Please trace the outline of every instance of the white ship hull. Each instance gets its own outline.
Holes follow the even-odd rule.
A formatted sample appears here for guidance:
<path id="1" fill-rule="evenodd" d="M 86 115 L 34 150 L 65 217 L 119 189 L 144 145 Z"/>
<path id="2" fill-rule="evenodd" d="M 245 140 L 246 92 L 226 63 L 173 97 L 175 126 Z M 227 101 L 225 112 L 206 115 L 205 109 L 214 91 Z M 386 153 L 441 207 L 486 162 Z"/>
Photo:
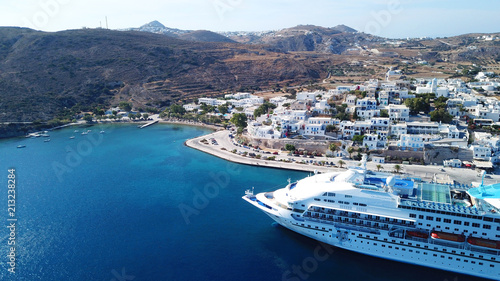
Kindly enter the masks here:
<path id="1" fill-rule="evenodd" d="M 453 247 L 446 247 L 446 243 L 436 244 L 429 244 L 423 240 L 420 242 L 416 239 L 410 241 L 389 236 L 389 230 L 383 231 L 378 231 L 378 234 L 370 233 L 368 229 L 364 231 L 358 231 L 346 225 L 335 223 L 326 223 L 322 221 L 303 220 L 292 218 L 294 212 L 273 204 L 271 200 L 266 200 L 265 196 L 259 196 L 260 201 L 272 209 L 261 205 L 256 201 L 252 200 L 250 194 L 242 198 L 260 209 L 280 225 L 305 236 L 332 246 L 380 258 L 417 265 L 495 280 L 500 280 L 500 257 L 494 256 L 495 261 L 491 259 L 492 255 L 487 254 L 470 256 L 472 252 L 464 250 L 459 250 Z"/>

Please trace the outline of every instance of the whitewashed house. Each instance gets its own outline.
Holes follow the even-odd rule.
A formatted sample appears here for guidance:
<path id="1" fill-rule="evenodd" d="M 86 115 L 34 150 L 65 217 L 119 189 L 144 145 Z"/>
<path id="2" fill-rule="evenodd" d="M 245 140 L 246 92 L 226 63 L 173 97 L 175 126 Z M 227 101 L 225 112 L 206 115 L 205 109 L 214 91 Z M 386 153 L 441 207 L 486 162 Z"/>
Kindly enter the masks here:
<path id="1" fill-rule="evenodd" d="M 407 128 L 407 124 L 405 123 L 397 123 L 399 124 L 394 124 L 390 126 L 390 134 L 391 136 L 395 136 L 398 140 L 400 137 L 400 136 L 408 133 Z"/>
<path id="2" fill-rule="evenodd" d="M 471 147 L 470 147 L 473 152 L 473 158 L 479 160 L 489 161 L 492 155 L 491 154 L 491 148 L 486 146 L 480 145 L 471 145 Z"/>
<path id="3" fill-rule="evenodd" d="M 400 140 L 397 142 L 397 146 L 403 150 L 411 150 L 416 151 L 423 150 L 424 146 L 424 140 L 422 136 L 423 135 L 416 135 L 404 134 L 400 136 Z"/>
<path id="4" fill-rule="evenodd" d="M 252 137 L 266 139 L 276 139 L 280 138 L 281 134 L 279 131 L 275 130 L 273 126 L 264 126 L 259 122 L 250 122 L 247 127 L 248 134 L 252 136 Z"/>
<path id="5" fill-rule="evenodd" d="M 443 160 L 443 165 L 446 167 L 451 167 L 458 168 L 462 167 L 462 161 L 459 159 L 449 159 L 447 160 Z"/>
<path id="6" fill-rule="evenodd" d="M 187 111 L 189 112 L 194 111 L 198 111 L 196 110 L 200 109 L 200 105 L 198 105 L 193 103 L 189 103 L 191 104 L 187 104 L 183 105 L 183 108 Z"/>
<path id="7" fill-rule="evenodd" d="M 399 122 L 408 121 L 409 119 L 409 108 L 404 105 L 394 105 L 390 104 L 387 108 L 390 120 L 392 121 Z"/>

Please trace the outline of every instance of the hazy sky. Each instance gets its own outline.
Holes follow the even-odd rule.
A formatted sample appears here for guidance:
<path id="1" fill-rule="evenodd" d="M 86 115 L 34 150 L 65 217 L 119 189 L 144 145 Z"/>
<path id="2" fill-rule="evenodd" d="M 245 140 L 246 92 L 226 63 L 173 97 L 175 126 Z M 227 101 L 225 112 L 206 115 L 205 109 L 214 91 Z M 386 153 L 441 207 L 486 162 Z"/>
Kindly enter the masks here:
<path id="1" fill-rule="evenodd" d="M 105 26 L 105 17 L 107 16 L 109 29 L 137 27 L 156 19 L 168 27 L 183 29 L 205 29 L 215 31 L 253 31 L 272 30 L 304 24 L 310 24 L 328 27 L 344 24 L 358 30 L 381 36 L 396 38 L 397 37 L 448 36 L 474 32 L 482 32 L 487 33 L 500 32 L 500 0 L 481 0 L 477 1 L 463 0 L 354 0 L 197 0 L 90 0 L 83 1 L 66 0 L 1 0 L 0 26 L 22 26 L 39 30 L 50 31 Z"/>

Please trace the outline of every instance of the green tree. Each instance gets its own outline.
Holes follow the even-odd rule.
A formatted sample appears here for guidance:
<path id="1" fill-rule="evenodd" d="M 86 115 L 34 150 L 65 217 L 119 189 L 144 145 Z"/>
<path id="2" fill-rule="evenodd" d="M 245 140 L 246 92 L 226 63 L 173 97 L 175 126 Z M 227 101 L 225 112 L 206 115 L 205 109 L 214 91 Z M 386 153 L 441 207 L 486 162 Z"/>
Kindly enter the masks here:
<path id="1" fill-rule="evenodd" d="M 118 113 L 116 110 L 113 110 L 112 113 L 115 117 Z"/>
<path id="2" fill-rule="evenodd" d="M 340 168 L 342 168 L 345 163 L 343 160 L 340 160 L 337 162 Z"/>
<path id="3" fill-rule="evenodd" d="M 347 150 L 348 154 L 349 152 L 350 158 L 352 158 L 352 154 L 354 151 L 355 150 L 354 147 L 353 148 L 352 146 L 348 148 Z"/>
<path id="4" fill-rule="evenodd" d="M 97 108 L 94 110 L 94 114 L 97 116 L 101 116 L 105 115 L 105 111 L 103 109 Z"/>
<path id="5" fill-rule="evenodd" d="M 329 149 L 333 152 L 335 152 L 338 148 L 336 144 L 335 143 L 331 143 L 329 146 Z"/>
<path id="6" fill-rule="evenodd" d="M 364 139 L 364 135 L 356 135 L 354 136 L 353 136 L 352 140 L 357 143 L 362 143 Z"/>
<path id="7" fill-rule="evenodd" d="M 286 144 L 285 147 L 286 150 L 289 151 L 294 151 L 296 150 L 294 145 L 290 144 Z"/>
<path id="8" fill-rule="evenodd" d="M 173 104 L 169 107 L 168 112 L 172 115 L 178 117 L 179 117 L 183 116 L 186 112 L 186 111 L 183 106 L 175 104 Z"/>
<path id="9" fill-rule="evenodd" d="M 145 113 L 143 114 L 142 115 L 142 119 L 143 117 L 146 121 L 149 117 L 149 114 Z"/>
<path id="10" fill-rule="evenodd" d="M 410 114 L 416 114 L 421 111 L 425 112 L 429 112 L 430 108 L 430 101 L 426 100 L 425 98 L 417 97 L 415 98 L 410 98 L 405 100 L 405 104 L 409 109 L 410 110 Z"/>
<path id="11" fill-rule="evenodd" d="M 131 120 L 135 119 L 135 114 L 131 113 L 129 113 L 128 116 L 129 119 Z"/>
<path id="12" fill-rule="evenodd" d="M 446 102 L 449 99 L 445 97 L 440 96 L 442 97 L 437 98 L 434 102 L 434 106 L 436 109 L 440 109 L 441 108 L 445 109 L 447 105 Z"/>
<path id="13" fill-rule="evenodd" d="M 376 165 L 377 171 L 381 171 L 379 170 L 383 169 L 383 166 L 381 164 L 377 164 L 379 165 Z"/>
<path id="14" fill-rule="evenodd" d="M 231 124 L 232 123 L 240 129 L 243 130 L 247 125 L 247 118 L 246 114 L 242 113 L 235 113 L 230 120 Z"/>
<path id="15" fill-rule="evenodd" d="M 119 108 L 126 112 L 128 112 L 132 110 L 132 106 L 131 103 L 127 102 L 120 102 L 119 104 Z"/>
<path id="16" fill-rule="evenodd" d="M 200 105 L 200 109 L 202 110 L 202 114 L 210 113 L 211 112 L 215 112 L 215 106 L 208 105 L 204 103 Z"/>
<path id="17" fill-rule="evenodd" d="M 441 122 L 445 123 L 449 123 L 453 120 L 453 116 L 450 114 L 444 108 L 440 108 L 436 110 L 435 110 L 430 113 L 431 121 Z"/>
<path id="18" fill-rule="evenodd" d="M 84 120 L 88 123 L 91 123 L 93 121 L 93 117 L 90 115 L 88 114 L 84 116 L 83 119 Z"/>
<path id="19" fill-rule="evenodd" d="M 224 114 L 228 113 L 229 108 L 227 104 L 222 104 L 224 105 L 219 105 L 218 108 L 219 113 Z"/>
<path id="20" fill-rule="evenodd" d="M 352 117 L 354 120 L 358 120 L 359 118 L 358 114 L 357 116 L 357 111 L 355 110 L 352 115 Z"/>
<path id="21" fill-rule="evenodd" d="M 327 125 L 326 128 L 326 132 L 333 132 L 337 130 L 335 129 L 337 129 L 335 125 Z"/>
<path id="22" fill-rule="evenodd" d="M 266 101 L 256 109 L 254 111 L 254 117 L 256 118 L 264 114 L 267 114 L 270 109 L 272 109 L 276 108 L 276 105 L 273 104 Z"/>
<path id="23" fill-rule="evenodd" d="M 380 112 L 380 117 L 389 117 L 388 110 L 384 109 L 381 109 Z"/>
<path id="24" fill-rule="evenodd" d="M 402 171 L 402 166 L 401 166 L 398 164 L 397 163 L 394 167 L 394 171 L 397 173 L 400 173 L 401 169 Z"/>

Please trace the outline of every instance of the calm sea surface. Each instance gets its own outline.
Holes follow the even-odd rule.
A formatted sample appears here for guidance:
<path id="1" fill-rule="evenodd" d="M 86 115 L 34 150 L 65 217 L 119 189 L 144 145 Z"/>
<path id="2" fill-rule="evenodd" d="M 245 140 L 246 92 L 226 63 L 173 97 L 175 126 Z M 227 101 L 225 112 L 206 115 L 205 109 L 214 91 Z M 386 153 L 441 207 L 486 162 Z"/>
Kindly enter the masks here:
<path id="1" fill-rule="evenodd" d="M 73 128 L 50 132 L 50 142 L 44 142 L 44 138 L 29 139 L 19 138 L 0 141 L 0 225 L 5 226 L 0 229 L 0 280 L 279 280 L 431 280 L 442 281 L 479 280 L 466 276 L 374 258 L 338 249 L 329 251 L 317 242 L 294 233 L 275 224 L 270 218 L 241 199 L 246 188 L 255 187 L 255 192 L 273 190 L 283 186 L 289 177 L 294 180 L 304 177 L 306 173 L 233 164 L 184 146 L 184 140 L 210 132 L 201 128 L 170 125 L 157 125 L 141 130 L 131 125 L 110 125 L 85 128 Z M 16 189 L 16 274 L 8 272 L 9 237 L 7 203 L 8 171 L 11 167 L 15 169 Z M 86 129 L 93 130 L 87 135 L 80 135 Z M 27 147 L 17 149 L 20 144 Z"/>

